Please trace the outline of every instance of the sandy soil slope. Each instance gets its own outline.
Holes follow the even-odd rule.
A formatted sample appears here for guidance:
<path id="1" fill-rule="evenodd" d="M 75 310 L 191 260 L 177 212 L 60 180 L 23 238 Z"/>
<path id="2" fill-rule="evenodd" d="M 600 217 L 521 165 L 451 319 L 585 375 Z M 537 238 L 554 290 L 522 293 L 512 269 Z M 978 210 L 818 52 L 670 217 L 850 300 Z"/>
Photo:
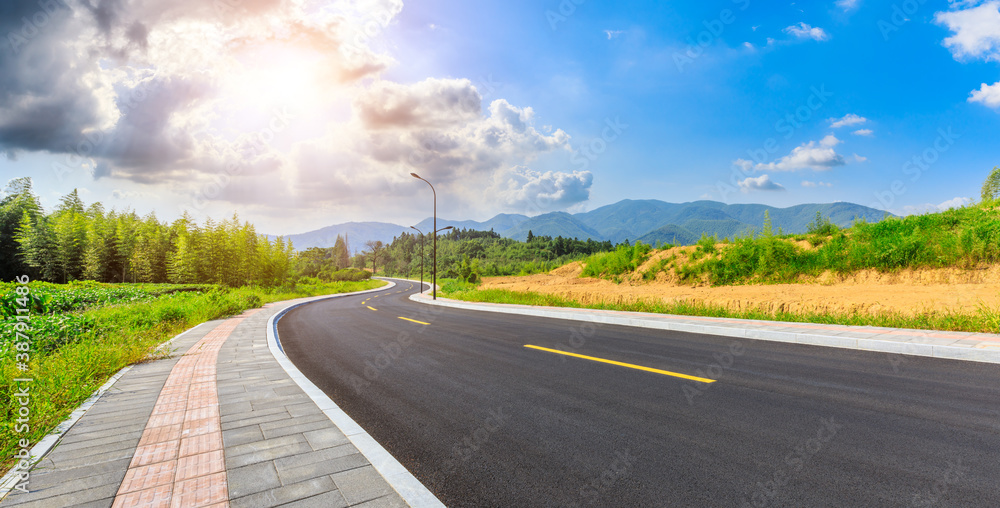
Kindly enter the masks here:
<path id="1" fill-rule="evenodd" d="M 895 273 L 864 271 L 845 277 L 827 273 L 795 284 L 753 285 L 711 287 L 707 285 L 696 286 L 679 284 L 670 276 L 660 272 L 656 281 L 642 282 L 637 276 L 618 284 L 607 280 L 579 277 L 583 267 L 582 263 L 572 263 L 548 273 L 522 277 L 485 277 L 481 289 L 502 289 L 553 294 L 587 303 L 607 302 L 618 303 L 641 301 L 692 301 L 724 306 L 732 310 L 760 308 L 772 311 L 856 313 L 898 312 L 910 315 L 927 311 L 976 311 L 982 304 L 995 308 L 1000 306 L 1000 265 L 971 270 L 956 269 L 906 270 Z M 669 252 L 663 250 L 652 257 L 640 271 L 650 264 Z"/>

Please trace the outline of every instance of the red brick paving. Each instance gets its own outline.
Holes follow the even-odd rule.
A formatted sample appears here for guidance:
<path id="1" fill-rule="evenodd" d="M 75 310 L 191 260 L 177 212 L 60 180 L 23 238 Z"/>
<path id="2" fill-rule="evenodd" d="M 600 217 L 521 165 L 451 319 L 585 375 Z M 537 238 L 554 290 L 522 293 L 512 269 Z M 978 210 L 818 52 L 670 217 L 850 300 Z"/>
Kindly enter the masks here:
<path id="1" fill-rule="evenodd" d="M 260 310 L 255 309 L 221 323 L 190 349 L 175 365 L 162 389 L 129 468 L 113 503 L 113 508 L 126 507 L 201 508 L 228 507 L 228 492 L 216 381 L 216 363 L 219 350 L 236 326 L 246 317 Z"/>

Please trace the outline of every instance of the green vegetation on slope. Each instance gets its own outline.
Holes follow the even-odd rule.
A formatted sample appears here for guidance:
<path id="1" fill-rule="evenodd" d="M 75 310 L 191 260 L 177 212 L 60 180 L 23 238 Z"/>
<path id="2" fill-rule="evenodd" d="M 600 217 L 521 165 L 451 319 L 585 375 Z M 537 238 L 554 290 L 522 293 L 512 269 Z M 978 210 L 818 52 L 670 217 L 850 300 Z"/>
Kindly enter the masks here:
<path id="1" fill-rule="evenodd" d="M 844 230 L 818 214 L 804 235 L 776 235 L 768 219 L 762 231 L 746 236 L 722 240 L 722 245 L 716 249 L 715 239 L 703 236 L 693 248 L 687 248 L 687 260 L 658 263 L 656 271 L 672 269 L 681 281 L 696 283 L 705 282 L 715 285 L 794 282 L 802 276 L 817 276 L 826 271 L 843 274 L 869 269 L 892 271 L 907 268 L 934 268 L 949 267 L 968 268 L 1000 261 L 1000 212 L 993 203 L 947 210 L 943 212 L 903 217 L 890 217 L 876 223 L 860 221 Z M 620 273 L 611 274 L 601 270 L 585 270 L 584 275 L 620 280 Z M 655 278 L 655 272 L 643 274 L 646 279 Z M 808 242 L 809 247 L 801 245 L 802 240 Z"/>

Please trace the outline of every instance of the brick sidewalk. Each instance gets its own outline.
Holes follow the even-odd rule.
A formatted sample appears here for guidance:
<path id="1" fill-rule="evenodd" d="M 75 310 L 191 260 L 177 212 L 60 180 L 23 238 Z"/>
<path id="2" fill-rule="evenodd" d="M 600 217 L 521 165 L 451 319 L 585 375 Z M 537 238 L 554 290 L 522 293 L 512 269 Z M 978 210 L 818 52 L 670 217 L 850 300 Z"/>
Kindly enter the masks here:
<path id="1" fill-rule="evenodd" d="M 208 322 L 181 335 L 171 345 L 178 353 L 169 358 L 135 365 L 63 436 L 58 445 L 35 466 L 31 473 L 29 494 L 15 491 L 2 500 L 3 505 L 37 508 L 133 506 L 166 507 L 238 506 L 397 507 L 408 506 L 365 457 L 286 373 L 267 349 L 266 320 L 292 302 L 281 302 L 223 321 Z"/>

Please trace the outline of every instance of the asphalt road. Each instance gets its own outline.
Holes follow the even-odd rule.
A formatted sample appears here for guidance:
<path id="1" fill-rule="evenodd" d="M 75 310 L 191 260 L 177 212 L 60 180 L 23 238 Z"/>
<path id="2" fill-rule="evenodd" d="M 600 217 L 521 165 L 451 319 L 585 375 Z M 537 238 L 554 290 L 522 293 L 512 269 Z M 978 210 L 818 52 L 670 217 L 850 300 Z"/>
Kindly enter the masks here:
<path id="1" fill-rule="evenodd" d="M 378 293 L 322 301 L 292 310 L 277 323 L 282 346 L 294 364 L 448 506 L 639 506 L 1000 506 L 1000 365 L 924 358 L 433 307 L 408 301 L 417 284 L 397 280 L 397 287 Z M 716 381 L 709 383 L 525 347 L 531 345 Z"/>

